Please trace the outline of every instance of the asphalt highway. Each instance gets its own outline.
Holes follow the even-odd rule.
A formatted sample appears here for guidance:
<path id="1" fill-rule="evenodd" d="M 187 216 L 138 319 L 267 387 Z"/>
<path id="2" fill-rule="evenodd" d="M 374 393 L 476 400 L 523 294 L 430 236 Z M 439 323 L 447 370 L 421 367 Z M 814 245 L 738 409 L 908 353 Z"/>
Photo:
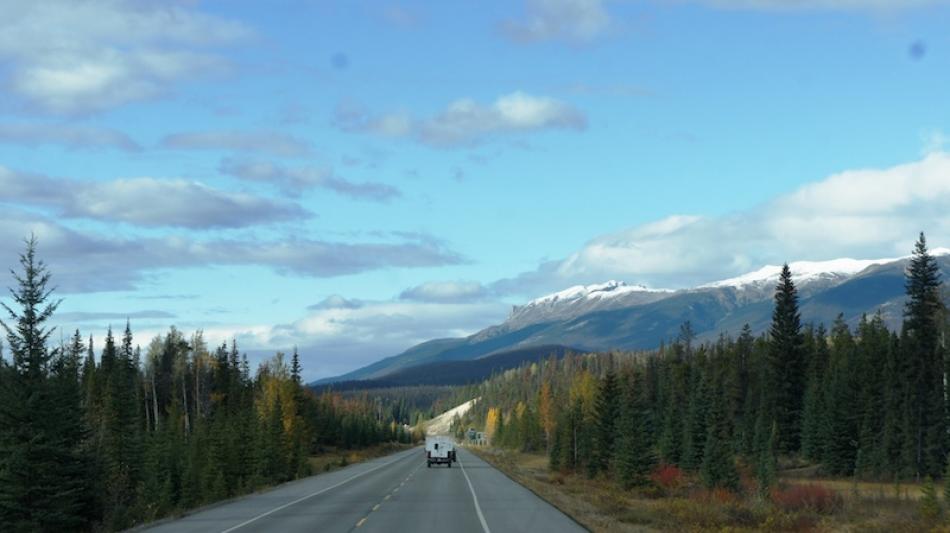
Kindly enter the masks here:
<path id="1" fill-rule="evenodd" d="M 427 469 L 423 448 L 419 447 L 328 473 L 291 482 L 270 490 L 204 509 L 176 520 L 164 521 L 146 530 L 158 532 L 242 532 L 347 532 L 424 533 L 429 532 L 462 533 L 498 533 L 540 531 L 546 533 L 586 531 L 567 516 L 465 449 L 458 448 L 458 462 L 451 467 L 434 465 Z"/>

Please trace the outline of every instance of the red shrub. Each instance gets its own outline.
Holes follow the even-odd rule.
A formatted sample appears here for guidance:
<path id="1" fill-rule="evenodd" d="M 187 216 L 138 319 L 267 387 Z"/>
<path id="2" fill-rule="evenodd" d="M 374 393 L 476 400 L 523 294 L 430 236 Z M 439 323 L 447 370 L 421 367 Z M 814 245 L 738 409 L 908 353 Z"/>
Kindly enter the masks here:
<path id="1" fill-rule="evenodd" d="M 722 504 L 731 504 L 736 503 L 738 499 L 735 493 L 725 488 L 719 488 L 713 489 L 710 495 L 711 499 L 716 502 Z"/>
<path id="2" fill-rule="evenodd" d="M 683 471 L 674 465 L 662 464 L 651 473 L 650 478 L 654 484 L 664 489 L 676 489 L 683 485 L 684 479 Z"/>
<path id="3" fill-rule="evenodd" d="M 773 503 L 784 510 L 788 511 L 811 510 L 821 513 L 829 513 L 839 508 L 842 502 L 841 497 L 834 491 L 820 485 L 792 485 L 785 489 L 772 489 L 771 496 Z"/>

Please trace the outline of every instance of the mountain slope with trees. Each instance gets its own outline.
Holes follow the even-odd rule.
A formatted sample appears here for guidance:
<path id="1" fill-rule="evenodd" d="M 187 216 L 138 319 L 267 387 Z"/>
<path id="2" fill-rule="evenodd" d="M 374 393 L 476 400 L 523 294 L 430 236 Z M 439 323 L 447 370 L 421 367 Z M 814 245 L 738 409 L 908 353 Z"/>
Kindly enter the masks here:
<path id="1" fill-rule="evenodd" d="M 865 316 L 852 328 L 841 314 L 829 330 L 803 321 L 798 293 L 787 265 L 775 289 L 769 331 L 756 336 L 747 325 L 735 339 L 724 335 L 713 341 L 698 342 L 690 322 L 684 323 L 675 341 L 654 352 L 617 352 L 565 357 L 516 368 L 470 389 L 469 395 L 482 398 L 456 428 L 483 427 L 494 445 L 548 454 L 551 469 L 613 479 L 623 488 L 653 484 L 647 474 L 663 463 L 696 473 L 708 488 L 740 491 L 738 471 L 752 473 L 758 490 L 765 495 L 775 482 L 778 459 L 794 457 L 816 464 L 829 475 L 888 481 L 946 478 L 950 448 L 947 433 L 950 361 L 944 341 L 948 323 L 938 262 L 928 251 L 922 234 L 907 267 L 904 283 L 907 298 L 899 331 L 891 330 L 880 314 Z"/>
<path id="2" fill-rule="evenodd" d="M 647 292 L 634 288 L 618 297 L 602 297 L 626 286 L 590 291 L 591 302 L 584 302 L 582 297 L 566 298 L 546 297 L 515 309 L 506 323 L 489 327 L 466 338 L 433 340 L 413 347 L 400 354 L 338 377 L 320 380 L 315 384 L 372 379 L 386 380 L 389 375 L 417 365 L 454 360 L 473 360 L 509 350 L 546 345 L 564 345 L 587 351 L 624 350 L 652 350 L 677 338 L 682 323 L 689 321 L 697 340 L 713 341 L 721 334 L 737 336 L 747 324 L 755 336 L 768 330 L 772 303 L 768 284 L 771 279 L 748 275 L 703 287 L 672 292 L 659 291 Z M 857 327 L 863 316 L 879 314 L 887 328 L 895 330 L 901 327 L 906 296 L 903 284 L 903 273 L 913 259 L 852 262 L 863 268 L 854 272 L 811 273 L 796 283 L 802 321 L 829 326 L 840 316 L 852 328 Z M 950 256 L 942 248 L 933 259 L 942 274 L 950 274 Z M 814 268 L 817 263 L 806 263 Z"/>

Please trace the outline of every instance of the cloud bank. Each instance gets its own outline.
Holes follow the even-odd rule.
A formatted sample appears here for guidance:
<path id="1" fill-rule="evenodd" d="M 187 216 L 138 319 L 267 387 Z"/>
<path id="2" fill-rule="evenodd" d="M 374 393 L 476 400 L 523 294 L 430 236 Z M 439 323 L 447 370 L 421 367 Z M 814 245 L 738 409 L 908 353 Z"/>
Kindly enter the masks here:
<path id="1" fill-rule="evenodd" d="M 336 176 L 332 170 L 308 166 L 300 167 L 287 167 L 275 163 L 263 161 L 240 160 L 226 158 L 219 165 L 219 172 L 245 181 L 260 182 L 271 184 L 287 196 L 296 198 L 309 191 L 320 188 L 354 199 L 381 202 L 387 202 L 401 196 L 400 190 L 387 184 L 376 182 L 355 182 Z"/>
<path id="2" fill-rule="evenodd" d="M 591 283 L 616 278 L 657 287 L 686 287 L 730 277 L 759 268 L 763 265 L 798 260 L 821 260 L 841 257 L 872 258 L 908 255 L 919 231 L 925 231 L 935 247 L 950 244 L 950 154 L 936 151 L 918 161 L 882 169 L 865 169 L 845 171 L 806 185 L 754 208 L 717 217 L 709 217 L 681 214 L 594 238 L 579 250 L 560 260 L 546 262 L 533 271 L 496 282 L 491 288 L 502 293 L 532 296 L 579 283 Z"/>
<path id="3" fill-rule="evenodd" d="M 342 242 L 293 237 L 267 240 L 214 238 L 199 240 L 176 236 L 141 238 L 106 237 L 93 233 L 69 228 L 35 213 L 7 209 L 0 212 L 0 257 L 14 258 L 23 250 L 23 237 L 35 234 L 39 240 L 40 254 L 49 264 L 55 276 L 54 282 L 61 292 L 87 292 L 135 290 L 153 273 L 164 269 L 215 266 L 264 266 L 284 275 L 322 278 L 340 276 L 380 269 L 433 267 L 465 263 L 466 259 L 436 239 L 408 236 L 370 242 Z M 10 286 L 11 280 L 3 273 L 0 285 Z"/>
<path id="4" fill-rule="evenodd" d="M 507 21 L 502 28 L 505 35 L 515 42 L 533 42 L 551 40 L 564 40 L 574 43 L 588 42 L 606 32 L 611 27 L 611 18 L 606 9 L 602 0 L 526 0 L 524 19 Z"/>
<path id="5" fill-rule="evenodd" d="M 219 130 L 184 132 L 167 135 L 161 140 L 160 144 L 163 148 L 186 150 L 217 150 L 243 152 L 253 152 L 288 157 L 299 157 L 311 155 L 312 149 L 309 142 L 289 135 L 276 132 L 250 132 Z"/>
<path id="6" fill-rule="evenodd" d="M 11 1 L 1 2 L 3 15 L 0 19 L 0 58 L 5 64 L 6 83 L 12 92 L 33 107 L 49 113 L 71 115 L 99 112 L 137 101 L 152 99 L 169 93 L 177 83 L 201 78 L 226 71 L 230 64 L 214 50 L 240 42 L 250 37 L 251 31 L 241 23 L 198 12 L 191 2 L 143 2 L 132 0 L 53 0 L 38 2 Z"/>
<path id="7" fill-rule="evenodd" d="M 341 106 L 336 112 L 336 123 L 339 128 L 347 132 L 363 133 L 392 138 L 408 138 L 429 146 L 446 148 L 472 145 L 498 135 L 556 129 L 583 130 L 588 126 L 586 116 L 571 105 L 552 98 L 535 96 L 520 92 L 515 92 L 500 97 L 490 104 L 486 105 L 467 98 L 456 100 L 448 105 L 444 110 L 429 118 L 417 119 L 405 113 L 395 113 L 373 116 L 361 110 Z"/>
<path id="8" fill-rule="evenodd" d="M 97 149 L 110 148 L 128 152 L 137 152 L 142 150 L 141 146 L 125 134 L 112 129 L 68 124 L 16 123 L 0 124 L 0 143 L 18 145 L 31 147 L 43 145 L 60 145 L 72 149 Z"/>
<path id="9" fill-rule="evenodd" d="M 15 172 L 0 165 L 0 201 L 50 208 L 59 216 L 119 222 L 148 227 L 170 226 L 195 229 L 234 228 L 311 217 L 310 213 L 296 204 L 268 199 L 241 192 L 227 192 L 196 182 L 179 179 L 162 179 L 146 177 L 99 181 L 75 180 Z"/>

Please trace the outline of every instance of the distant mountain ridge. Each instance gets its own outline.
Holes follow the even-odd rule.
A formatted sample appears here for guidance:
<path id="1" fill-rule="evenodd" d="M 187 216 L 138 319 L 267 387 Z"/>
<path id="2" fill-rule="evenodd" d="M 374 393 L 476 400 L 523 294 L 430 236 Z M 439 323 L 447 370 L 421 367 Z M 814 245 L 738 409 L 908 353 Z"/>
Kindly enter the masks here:
<path id="1" fill-rule="evenodd" d="M 514 306 L 508 319 L 465 338 L 439 339 L 422 343 L 399 354 L 338 377 L 322 380 L 316 383 L 379 379 L 414 366 L 436 362 L 474 360 L 502 352 L 540 346 L 570 346 L 580 350 L 597 351 L 612 349 L 651 349 L 676 336 L 681 324 L 688 320 L 701 340 L 714 338 L 722 333 L 736 334 L 747 322 L 756 333 L 766 330 L 771 316 L 772 295 L 782 266 L 770 265 L 741 276 L 680 290 L 654 289 L 612 280 L 602 284 L 576 286 L 533 300 L 522 306 Z M 889 327 L 898 328 L 902 317 L 904 293 L 904 271 L 909 261 L 909 257 L 872 260 L 839 259 L 819 262 L 805 261 L 789 263 L 799 293 L 803 321 L 829 325 L 841 313 L 849 323 L 855 324 L 863 314 L 880 312 Z M 950 249 L 938 248 L 930 251 L 938 260 L 945 279 L 950 279 Z"/>

